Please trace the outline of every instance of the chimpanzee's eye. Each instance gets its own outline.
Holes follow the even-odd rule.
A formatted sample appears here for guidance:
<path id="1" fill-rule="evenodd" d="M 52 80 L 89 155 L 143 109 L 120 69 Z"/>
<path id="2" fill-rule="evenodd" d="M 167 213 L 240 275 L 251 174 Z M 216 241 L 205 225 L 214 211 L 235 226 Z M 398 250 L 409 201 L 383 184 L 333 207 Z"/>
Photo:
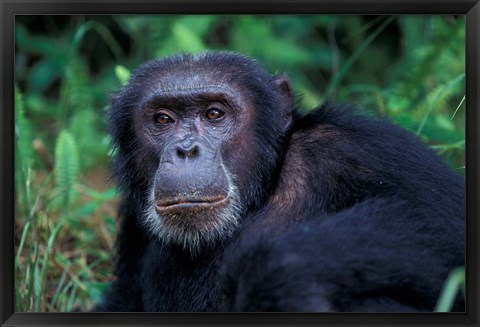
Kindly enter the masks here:
<path id="1" fill-rule="evenodd" d="M 154 116 L 154 121 L 159 124 L 164 124 L 173 123 L 174 121 L 170 116 L 164 113 L 159 113 Z"/>
<path id="2" fill-rule="evenodd" d="M 217 121 L 221 119 L 225 114 L 225 112 L 215 107 L 211 107 L 211 108 L 207 110 L 205 115 L 208 120 L 213 121 Z"/>

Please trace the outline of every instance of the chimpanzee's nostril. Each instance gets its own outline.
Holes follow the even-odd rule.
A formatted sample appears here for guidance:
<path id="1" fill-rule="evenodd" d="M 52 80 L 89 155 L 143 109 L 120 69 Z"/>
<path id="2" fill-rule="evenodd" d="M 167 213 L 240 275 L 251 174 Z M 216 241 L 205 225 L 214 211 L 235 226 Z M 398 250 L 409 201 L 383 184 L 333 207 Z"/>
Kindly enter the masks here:
<path id="1" fill-rule="evenodd" d="M 179 148 L 177 148 L 176 155 L 177 153 L 177 157 L 183 160 L 186 158 L 186 154 L 185 154 L 184 150 L 183 150 Z"/>
<path id="2" fill-rule="evenodd" d="M 198 147 L 196 146 L 194 146 L 192 150 L 187 153 L 188 157 L 191 159 L 192 159 L 198 156 Z"/>
<path id="3" fill-rule="evenodd" d="M 189 159 L 194 159 L 198 157 L 199 155 L 199 147 L 196 145 L 194 145 L 194 146 L 187 149 L 186 149 L 179 147 L 177 148 L 176 153 L 178 158 L 182 160 Z"/>

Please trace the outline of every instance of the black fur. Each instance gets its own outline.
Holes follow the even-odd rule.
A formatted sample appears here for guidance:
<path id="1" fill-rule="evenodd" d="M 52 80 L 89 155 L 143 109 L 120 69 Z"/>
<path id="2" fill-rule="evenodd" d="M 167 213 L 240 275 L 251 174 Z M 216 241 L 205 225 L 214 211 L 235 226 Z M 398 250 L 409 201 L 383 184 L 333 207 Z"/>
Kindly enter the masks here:
<path id="1" fill-rule="evenodd" d="M 465 180 L 454 172 L 431 150 L 411 134 L 389 122 L 360 115 L 352 107 L 325 104 L 306 116 L 301 116 L 285 100 L 275 83 L 277 77 L 268 75 L 256 62 L 235 53 L 221 52 L 197 56 L 183 55 L 147 63 L 137 70 L 126 87 L 113 96 L 110 114 L 110 124 L 116 150 L 115 175 L 119 183 L 122 199 L 115 284 L 94 311 L 353 311 L 389 312 L 432 311 L 444 282 L 451 269 L 464 264 Z M 227 86 L 241 87 L 242 94 L 252 101 L 256 119 L 251 128 L 254 140 L 245 160 L 255 166 L 237 170 L 235 177 L 245 209 L 242 213 L 241 224 L 231 237 L 206 245 L 196 255 L 176 244 L 164 244 L 146 231 L 141 224 L 150 183 L 157 164 L 151 163 L 136 134 L 133 114 L 138 108 L 143 90 L 166 75 L 178 75 L 174 87 L 182 87 L 182 81 L 192 71 L 205 73 L 204 84 L 220 82 Z M 285 111 L 292 118 L 289 127 L 284 133 Z M 463 299 L 458 299 L 455 310 L 464 311 Z"/>

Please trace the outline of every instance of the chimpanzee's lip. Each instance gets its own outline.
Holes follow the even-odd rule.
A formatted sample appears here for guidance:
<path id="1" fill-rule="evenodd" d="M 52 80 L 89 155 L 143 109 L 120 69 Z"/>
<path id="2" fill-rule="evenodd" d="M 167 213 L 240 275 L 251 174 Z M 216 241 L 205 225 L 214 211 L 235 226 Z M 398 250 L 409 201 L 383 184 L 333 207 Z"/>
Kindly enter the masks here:
<path id="1" fill-rule="evenodd" d="M 213 196 L 211 197 L 194 198 L 184 197 L 180 197 L 161 199 L 156 201 L 155 209 L 158 213 L 167 211 L 172 210 L 181 210 L 191 208 L 206 208 L 219 206 L 227 202 L 229 198 L 228 196 Z"/>

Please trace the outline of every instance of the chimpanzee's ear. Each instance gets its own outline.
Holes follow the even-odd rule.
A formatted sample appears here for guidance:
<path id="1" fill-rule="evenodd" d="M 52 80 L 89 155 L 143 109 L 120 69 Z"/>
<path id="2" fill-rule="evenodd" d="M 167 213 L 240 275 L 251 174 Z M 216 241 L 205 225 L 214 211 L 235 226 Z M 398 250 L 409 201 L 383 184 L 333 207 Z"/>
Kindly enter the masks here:
<path id="1" fill-rule="evenodd" d="M 293 107 L 292 91 L 291 93 L 290 83 L 288 79 L 285 75 L 276 75 L 275 78 L 275 82 L 278 91 L 281 95 L 283 99 L 284 108 L 285 112 L 285 129 L 288 129 L 290 127 L 292 120 L 292 116 L 294 105 Z"/>
<path id="2" fill-rule="evenodd" d="M 292 96 L 291 92 L 290 83 L 288 79 L 285 75 L 279 75 L 275 77 L 275 82 L 277 86 L 278 90 L 289 104 L 293 103 L 292 102 Z"/>

